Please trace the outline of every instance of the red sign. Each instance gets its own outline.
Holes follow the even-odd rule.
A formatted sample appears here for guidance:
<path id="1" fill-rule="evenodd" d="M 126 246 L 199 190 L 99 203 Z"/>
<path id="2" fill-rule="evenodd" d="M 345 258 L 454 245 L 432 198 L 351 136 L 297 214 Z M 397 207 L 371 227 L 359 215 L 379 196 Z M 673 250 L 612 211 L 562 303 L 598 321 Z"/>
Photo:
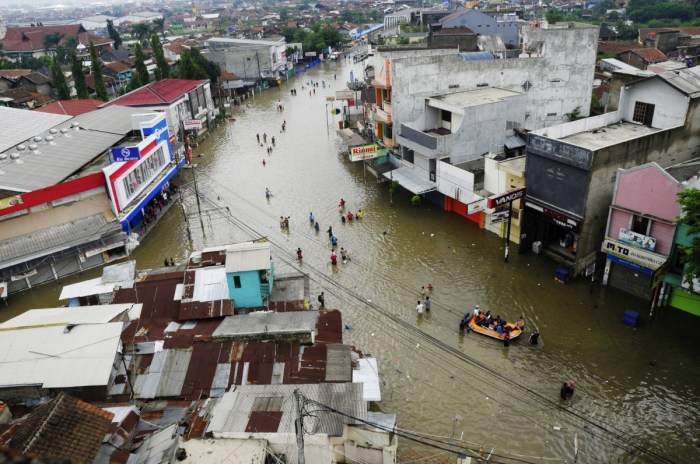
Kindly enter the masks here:
<path id="1" fill-rule="evenodd" d="M 496 195 L 487 198 L 487 207 L 489 209 L 504 205 L 515 200 L 525 197 L 526 187 L 521 187 L 519 188 L 513 189 L 503 194 Z"/>

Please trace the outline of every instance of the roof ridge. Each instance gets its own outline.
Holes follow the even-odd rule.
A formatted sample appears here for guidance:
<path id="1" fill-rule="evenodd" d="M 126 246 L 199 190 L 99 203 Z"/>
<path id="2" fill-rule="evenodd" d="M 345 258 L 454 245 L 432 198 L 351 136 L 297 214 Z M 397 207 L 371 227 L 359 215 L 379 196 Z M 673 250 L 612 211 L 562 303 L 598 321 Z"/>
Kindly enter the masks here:
<path id="1" fill-rule="evenodd" d="M 154 89 L 153 90 L 153 86 L 157 81 L 153 83 L 153 85 L 150 85 L 147 87 L 150 92 L 152 93 L 157 97 L 161 99 L 161 101 L 166 102 L 164 103 L 169 103 L 161 94 Z"/>
<path id="2" fill-rule="evenodd" d="M 35 430 L 32 438 L 24 447 L 23 452 L 26 453 L 31 449 L 31 447 L 39 438 L 46 426 L 54 415 L 56 414 L 59 408 L 60 404 L 66 396 L 65 392 L 60 392 L 59 395 L 52 400 L 47 403 L 52 409 L 48 416 Z"/>

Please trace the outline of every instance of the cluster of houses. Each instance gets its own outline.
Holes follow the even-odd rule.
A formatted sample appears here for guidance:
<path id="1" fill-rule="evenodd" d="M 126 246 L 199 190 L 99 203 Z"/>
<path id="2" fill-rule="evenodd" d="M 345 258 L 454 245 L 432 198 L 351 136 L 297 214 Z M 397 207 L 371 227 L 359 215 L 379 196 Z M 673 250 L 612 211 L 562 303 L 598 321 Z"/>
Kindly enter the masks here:
<path id="1" fill-rule="evenodd" d="M 206 249 L 193 253 L 184 264 L 137 272 L 134 260 L 105 267 L 102 277 L 64 287 L 59 298 L 69 306 L 32 310 L 0 325 L 0 446 L 27 457 L 96 463 L 171 462 L 303 462 L 360 462 L 387 464 L 396 462 L 395 414 L 370 411 L 369 405 L 382 399 L 377 359 L 343 342 L 344 323 L 337 309 L 309 308 L 309 279 L 284 262 L 275 263 L 270 244 L 262 240 Z"/>
<path id="2" fill-rule="evenodd" d="M 699 286 L 684 279 L 681 246 L 688 244 L 687 227 L 679 223 L 681 213 L 676 193 L 697 186 L 699 122 L 695 110 L 700 94 L 700 71 L 685 59 L 695 52 L 674 42 L 674 50 L 685 58 L 663 61 L 652 68 L 640 65 L 606 69 L 609 78 L 603 114 L 588 117 L 596 71 L 599 32 L 596 26 L 579 23 L 518 22 L 520 49 L 507 48 L 509 29 L 507 18 L 483 19 L 484 13 L 466 11 L 442 17 L 438 31 L 468 46 L 448 49 L 432 46 L 379 46 L 367 62 L 364 80 L 373 90 L 371 99 L 365 99 L 365 112 L 357 114 L 358 126 L 365 138 L 351 144 L 371 171 L 381 179 L 396 181 L 405 189 L 466 218 L 520 246 L 518 250 L 546 254 L 558 264 L 552 275 L 562 281 L 579 276 L 596 276 L 602 283 L 651 301 L 652 308 L 665 305 L 700 315 Z M 494 39 L 472 32 L 479 29 L 476 18 L 505 34 Z M 493 202 L 511 192 L 513 201 Z M 668 35 L 688 38 L 681 30 Z M 696 39 L 682 41 L 688 46 Z"/>

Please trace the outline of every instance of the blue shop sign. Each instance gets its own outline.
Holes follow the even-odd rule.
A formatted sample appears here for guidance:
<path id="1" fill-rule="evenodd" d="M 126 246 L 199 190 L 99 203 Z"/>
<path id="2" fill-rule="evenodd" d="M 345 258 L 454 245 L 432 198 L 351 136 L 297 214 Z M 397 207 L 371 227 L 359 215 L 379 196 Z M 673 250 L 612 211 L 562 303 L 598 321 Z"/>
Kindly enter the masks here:
<path id="1" fill-rule="evenodd" d="M 136 160 L 140 159 L 140 153 L 138 147 L 111 147 L 110 152 L 112 157 L 115 162 L 122 162 L 127 161 Z"/>

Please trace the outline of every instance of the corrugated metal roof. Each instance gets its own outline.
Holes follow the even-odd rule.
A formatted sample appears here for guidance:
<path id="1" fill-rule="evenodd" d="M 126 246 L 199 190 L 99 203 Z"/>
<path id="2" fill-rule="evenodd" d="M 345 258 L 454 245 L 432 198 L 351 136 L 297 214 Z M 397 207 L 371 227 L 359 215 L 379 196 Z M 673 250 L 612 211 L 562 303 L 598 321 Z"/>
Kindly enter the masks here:
<path id="1" fill-rule="evenodd" d="M 58 299 L 63 300 L 85 296 L 105 294 L 112 293 L 119 283 L 115 282 L 104 282 L 101 276 L 100 277 L 64 286 Z"/>
<path id="2" fill-rule="evenodd" d="M 167 397 L 179 396 L 182 389 L 192 353 L 192 348 L 187 349 L 168 349 L 156 352 L 147 373 L 137 376 L 134 387 L 138 398 L 144 398 Z"/>
<path id="3" fill-rule="evenodd" d="M 490 60 L 495 59 L 495 55 L 490 52 L 466 52 L 464 53 L 459 53 L 459 58 L 466 61 L 481 60 Z"/>
<path id="4" fill-rule="evenodd" d="M 352 381 L 352 370 L 350 345 L 334 344 L 327 344 L 325 382 L 348 382 Z"/>
<path id="5" fill-rule="evenodd" d="M 372 427 L 368 425 L 365 427 L 376 430 L 386 431 L 386 429 L 394 429 L 396 422 L 396 414 L 390 414 L 378 412 L 368 411 L 368 421 L 381 427 Z"/>
<path id="6" fill-rule="evenodd" d="M 24 150 L 19 158 L 20 164 L 14 161 L 9 161 L 0 165 L 0 169 L 3 173 L 0 177 L 0 187 L 9 190 L 21 192 L 28 192 L 55 185 L 65 180 L 91 161 L 100 156 L 122 139 L 124 135 L 86 130 L 69 130 L 65 135 L 58 132 L 51 142 L 39 142 L 37 149 L 33 152 L 28 149 Z"/>
<path id="7" fill-rule="evenodd" d="M 217 364 L 216 369 L 211 387 L 211 392 L 210 397 L 219 397 L 223 395 L 229 386 L 229 380 L 231 372 L 231 366 L 230 362 L 225 364 Z"/>
<path id="8" fill-rule="evenodd" d="M 143 109 L 121 106 L 112 106 L 103 108 L 76 116 L 70 123 L 77 123 L 83 128 L 96 131 L 122 135 L 126 135 L 133 130 L 131 116 L 137 114 L 150 113 Z"/>
<path id="9" fill-rule="evenodd" d="M 17 145 L 25 142 L 30 138 L 50 129 L 70 119 L 70 116 L 45 113 L 39 113 L 32 111 L 9 108 L 0 106 L 0 118 L 3 122 L 3 129 L 0 133 L 0 152 L 3 152 Z"/>
<path id="10" fill-rule="evenodd" d="M 0 339 L 0 386 L 25 385 L 41 385 L 45 388 L 65 388 L 85 386 L 108 386 L 120 340 L 123 323 L 108 323 L 104 324 L 78 325 L 66 332 L 63 325 L 24 329 L 12 329 L 1 332 Z"/>
<path id="11" fill-rule="evenodd" d="M 240 272 L 262 270 L 270 269 L 270 243 L 257 243 L 247 242 L 231 245 L 227 247 L 225 268 L 227 272 Z"/>
<path id="12" fill-rule="evenodd" d="M 138 456 L 138 464 L 164 464 L 173 462 L 175 453 L 179 439 L 177 432 L 177 424 L 174 424 L 164 429 L 154 433 L 145 438 L 141 446 L 135 451 Z"/>
<path id="13" fill-rule="evenodd" d="M 400 185 L 415 194 L 423 194 L 437 189 L 436 184 L 424 178 L 419 177 L 412 167 L 402 166 L 402 167 L 383 173 L 384 177 L 391 180 L 398 181 Z M 423 172 L 425 171 L 419 170 L 417 170 Z"/>
<path id="14" fill-rule="evenodd" d="M 363 394 L 363 399 L 366 401 L 381 401 L 381 395 L 380 382 L 378 372 L 378 367 L 376 358 L 360 358 L 358 361 L 358 368 L 352 370 L 352 382 L 362 384 L 364 385 Z"/>
<path id="15" fill-rule="evenodd" d="M 212 418 L 207 430 L 223 437 L 234 437 L 238 434 L 246 433 L 246 429 L 257 398 L 266 397 L 284 397 L 281 407 L 282 413 L 278 433 L 295 433 L 294 422 L 296 415 L 296 406 L 293 394 L 294 390 L 299 389 L 302 395 L 356 418 L 367 420 L 367 404 L 362 398 L 362 385 L 351 383 L 330 383 L 326 384 L 282 385 L 249 385 L 236 387 L 234 391 L 227 392 L 213 410 Z M 345 424 L 354 424 L 359 422 L 337 414 L 316 410 L 314 414 L 316 418 L 306 418 L 305 428 L 314 429 L 316 433 L 341 436 Z"/>
<path id="16" fill-rule="evenodd" d="M 133 286 L 133 282 L 135 275 L 136 263 L 135 259 L 120 263 L 106 266 L 104 266 L 102 274 L 102 280 L 105 282 L 113 282 L 120 283 L 123 288 L 130 288 Z"/>
<path id="17" fill-rule="evenodd" d="M 521 138 L 518 136 L 514 135 L 510 135 L 505 137 L 505 146 L 509 149 L 517 148 L 521 147 L 526 146 L 526 142 Z"/>
<path id="18" fill-rule="evenodd" d="M 319 317 L 318 311 L 304 311 L 302 312 L 288 312 L 284 313 L 266 312 L 257 312 L 245 315 L 230 316 L 225 318 L 214 332 L 212 337 L 219 338 L 234 338 L 260 336 L 262 335 L 271 337 L 275 335 L 308 334 L 315 332 L 317 321 Z"/>
<path id="19" fill-rule="evenodd" d="M 694 98 L 700 95 L 700 71 L 695 68 L 683 69 L 685 70 L 664 72 L 658 76 L 667 82 L 671 85 L 687 95 Z"/>
<path id="20" fill-rule="evenodd" d="M 225 266 L 217 266 L 211 267 L 196 269 L 195 274 L 194 292 L 191 300 L 206 302 L 226 299 L 230 298 L 226 274 Z"/>
<path id="21" fill-rule="evenodd" d="M 122 232 L 120 223 L 115 220 L 107 220 L 103 214 L 97 214 L 89 217 L 77 219 L 71 222 L 39 230 L 0 242 L 0 260 L 4 268 L 37 256 L 70 248 L 79 245 L 86 244 L 104 237 L 109 238 L 111 242 L 117 240 L 126 240 L 126 235 Z"/>
<path id="22" fill-rule="evenodd" d="M 66 307 L 39 309 L 30 310 L 11 319 L 1 324 L 0 329 L 57 325 L 64 326 L 70 324 L 97 324 L 108 323 L 120 315 L 130 310 L 134 305 L 132 304 L 112 304 L 104 305 L 73 307 L 70 308 Z"/>

